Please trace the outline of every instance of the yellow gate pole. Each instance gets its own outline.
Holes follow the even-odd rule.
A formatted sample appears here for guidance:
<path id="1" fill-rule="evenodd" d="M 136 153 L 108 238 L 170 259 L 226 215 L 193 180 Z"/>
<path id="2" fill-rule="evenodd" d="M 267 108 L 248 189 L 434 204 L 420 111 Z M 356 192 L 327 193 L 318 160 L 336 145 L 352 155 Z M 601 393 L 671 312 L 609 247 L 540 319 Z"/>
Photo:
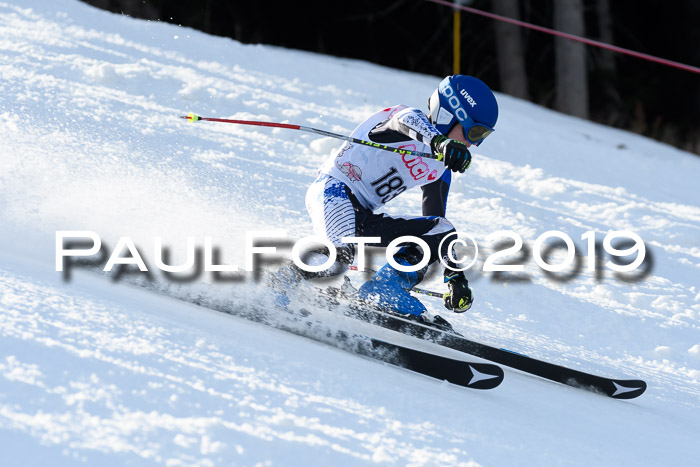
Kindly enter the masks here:
<path id="1" fill-rule="evenodd" d="M 461 51 L 460 45 L 461 17 L 461 13 L 459 9 L 454 9 L 453 12 L 453 74 L 460 74 L 460 61 Z"/>

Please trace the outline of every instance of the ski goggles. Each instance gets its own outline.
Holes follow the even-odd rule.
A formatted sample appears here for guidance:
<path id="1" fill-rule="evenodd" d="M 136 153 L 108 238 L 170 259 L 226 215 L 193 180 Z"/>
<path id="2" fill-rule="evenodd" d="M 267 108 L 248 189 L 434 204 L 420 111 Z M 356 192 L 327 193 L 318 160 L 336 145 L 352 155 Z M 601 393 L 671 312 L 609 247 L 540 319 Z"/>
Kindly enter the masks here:
<path id="1" fill-rule="evenodd" d="M 481 144 L 486 137 L 491 134 L 494 130 L 486 125 L 474 121 L 470 118 L 468 116 L 466 121 L 461 121 L 460 123 L 462 127 L 464 135 L 468 142 L 477 146 Z"/>

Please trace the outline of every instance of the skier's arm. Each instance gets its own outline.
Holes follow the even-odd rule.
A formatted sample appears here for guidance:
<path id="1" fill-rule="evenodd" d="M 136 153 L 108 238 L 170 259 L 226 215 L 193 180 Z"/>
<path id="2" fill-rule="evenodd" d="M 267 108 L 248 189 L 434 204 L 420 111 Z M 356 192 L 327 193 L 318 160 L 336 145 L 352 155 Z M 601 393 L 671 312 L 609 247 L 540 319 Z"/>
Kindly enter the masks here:
<path id="1" fill-rule="evenodd" d="M 447 200 L 451 179 L 451 172 L 446 170 L 441 178 L 422 186 L 423 197 L 422 202 L 422 212 L 423 216 L 432 216 L 445 217 Z"/>
<path id="2" fill-rule="evenodd" d="M 405 108 L 383 122 L 377 125 L 369 134 L 370 139 L 375 142 L 382 143 L 389 143 L 410 140 L 415 140 L 423 143 L 429 145 L 433 138 L 441 133 L 430 123 L 426 115 L 418 109 L 414 108 Z"/>

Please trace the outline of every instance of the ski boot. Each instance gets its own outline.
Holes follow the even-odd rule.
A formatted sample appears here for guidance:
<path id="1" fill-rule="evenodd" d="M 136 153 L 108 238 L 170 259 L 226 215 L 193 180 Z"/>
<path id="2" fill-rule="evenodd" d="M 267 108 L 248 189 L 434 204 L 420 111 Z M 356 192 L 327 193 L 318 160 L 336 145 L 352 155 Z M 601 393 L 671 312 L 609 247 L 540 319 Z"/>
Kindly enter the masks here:
<path id="1" fill-rule="evenodd" d="M 403 272 L 395 269 L 388 263 L 358 289 L 357 297 L 377 307 L 403 315 L 409 315 L 420 318 L 426 310 L 425 306 L 417 299 L 410 294 L 409 290 L 422 280 L 425 269 L 412 272 Z M 398 255 L 393 259 L 402 266 L 410 266 L 414 265 L 406 258 Z"/>

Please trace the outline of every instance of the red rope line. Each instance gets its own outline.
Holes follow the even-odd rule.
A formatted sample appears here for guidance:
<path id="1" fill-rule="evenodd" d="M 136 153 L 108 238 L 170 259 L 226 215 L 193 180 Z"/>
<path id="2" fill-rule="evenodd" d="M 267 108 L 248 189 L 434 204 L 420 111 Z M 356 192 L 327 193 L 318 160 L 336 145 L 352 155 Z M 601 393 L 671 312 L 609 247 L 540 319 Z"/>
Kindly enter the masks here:
<path id="1" fill-rule="evenodd" d="M 456 4 L 451 1 L 441 0 L 427 0 L 427 1 L 472 13 L 537 31 L 572 40 L 593 46 L 653 62 L 700 74 L 700 68 L 674 61 L 616 46 L 579 36 L 536 25 L 469 7 Z"/>

